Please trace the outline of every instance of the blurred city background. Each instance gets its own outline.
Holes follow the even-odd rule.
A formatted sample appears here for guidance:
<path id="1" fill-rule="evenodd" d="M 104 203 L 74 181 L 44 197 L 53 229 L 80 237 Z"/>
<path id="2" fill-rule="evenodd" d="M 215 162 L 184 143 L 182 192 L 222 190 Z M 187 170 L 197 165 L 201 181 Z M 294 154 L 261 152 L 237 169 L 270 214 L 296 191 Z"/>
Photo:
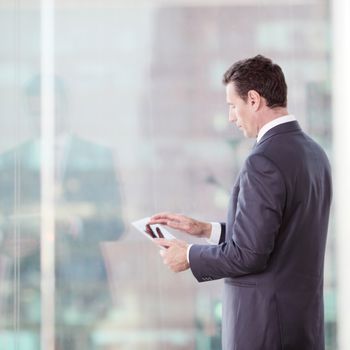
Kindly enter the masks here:
<path id="1" fill-rule="evenodd" d="M 328 0 L 250 1 L 168 0 L 139 1 L 109 0 L 61 0 L 53 2 L 0 0 L 0 116 L 1 120 L 0 155 L 0 350 L 93 350 L 174 349 L 221 350 L 221 281 L 198 284 L 190 272 L 174 274 L 164 267 L 157 248 L 135 231 L 130 222 L 160 211 L 176 211 L 207 221 L 225 221 L 227 204 L 230 188 L 254 140 L 247 140 L 229 123 L 222 74 L 234 61 L 261 53 L 282 65 L 288 83 L 289 111 L 295 115 L 304 129 L 323 146 L 333 163 L 333 117 L 331 5 Z M 335 222 L 333 209 L 328 238 L 324 290 L 326 341 L 327 350 L 348 350 L 338 346 L 337 270 Z M 51 167 L 54 229 L 48 233 L 44 230 L 43 190 L 43 167 Z M 43 75 L 48 74 L 53 101 L 50 114 L 55 125 L 45 127 Z M 45 26 L 52 30 L 48 48 L 43 45 Z M 51 147 L 54 158 L 45 165 L 45 147 Z M 45 57 L 52 60 L 53 71 L 45 70 Z M 45 254 L 51 250 L 54 256 L 51 260 Z"/>

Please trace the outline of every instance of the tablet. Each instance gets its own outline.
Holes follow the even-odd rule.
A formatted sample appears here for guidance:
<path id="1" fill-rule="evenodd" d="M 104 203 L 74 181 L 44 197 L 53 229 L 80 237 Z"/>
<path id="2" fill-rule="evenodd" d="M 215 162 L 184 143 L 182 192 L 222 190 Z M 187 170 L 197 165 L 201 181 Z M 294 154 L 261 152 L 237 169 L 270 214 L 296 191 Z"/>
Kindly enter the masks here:
<path id="1" fill-rule="evenodd" d="M 152 225 L 148 225 L 149 221 L 150 221 L 150 217 L 147 217 L 142 219 L 132 222 L 132 225 L 140 232 L 149 239 L 152 240 L 155 238 L 162 238 L 170 240 L 177 238 L 171 234 L 164 226 L 157 224 Z"/>

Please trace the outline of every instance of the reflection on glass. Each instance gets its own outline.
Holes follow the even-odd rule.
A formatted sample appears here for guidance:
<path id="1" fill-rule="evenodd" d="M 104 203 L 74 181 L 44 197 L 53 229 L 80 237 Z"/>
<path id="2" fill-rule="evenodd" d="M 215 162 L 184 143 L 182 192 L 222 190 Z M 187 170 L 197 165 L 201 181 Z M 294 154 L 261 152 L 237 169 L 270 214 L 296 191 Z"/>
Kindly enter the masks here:
<path id="1" fill-rule="evenodd" d="M 75 135 L 65 133 L 64 105 L 66 98 L 63 82 L 57 78 L 55 86 L 57 109 L 56 113 L 57 117 L 55 144 L 56 166 L 56 255 L 55 259 L 56 273 L 56 319 L 57 349 L 89 348 L 91 329 L 104 318 L 111 307 L 111 301 L 105 264 L 102 254 L 100 243 L 118 239 L 124 230 L 121 215 L 120 189 L 115 174 L 112 154 L 111 150 L 83 139 Z M 10 214 L 14 207 L 12 190 L 15 177 L 14 171 L 20 171 L 21 211 L 16 219 L 21 221 L 20 255 L 21 259 L 21 295 L 23 303 L 20 308 L 22 313 L 22 322 L 36 325 L 35 341 L 38 345 L 40 321 L 40 256 L 39 252 L 40 196 L 40 133 L 37 127 L 37 137 L 3 154 L 0 159 L 1 173 L 2 213 L 9 219 L 2 224 L 2 232 L 11 244 L 11 227 L 13 218 Z M 26 91 L 30 113 L 34 125 L 39 126 L 40 96 L 40 77 L 36 76 L 29 81 Z M 5 304 L 10 307 L 14 303 L 9 301 Z M 14 297 L 10 292 L 8 298 Z M 10 308 L 7 313 L 12 313 Z"/>
<path id="2" fill-rule="evenodd" d="M 229 126 L 221 77 L 224 69 L 237 59 L 261 53 L 281 63 L 289 83 L 289 106 L 304 128 L 330 152 L 332 142 L 330 132 L 329 46 L 326 39 L 329 22 L 327 1 L 287 3 L 265 2 L 232 4 L 206 1 L 193 3 L 173 0 L 169 3 L 153 1 L 133 6 L 122 1 L 113 2 L 101 0 L 85 2 L 55 1 L 55 70 L 56 129 L 55 142 L 56 242 L 55 246 L 56 310 L 55 320 L 56 350 L 189 349 L 216 350 L 221 348 L 221 283 L 198 285 L 191 274 L 174 275 L 164 268 L 154 247 L 126 224 L 164 208 L 215 221 L 226 218 L 227 194 L 250 145 Z M 40 348 L 40 171 L 40 65 L 38 11 L 40 4 L 26 3 L 15 9 L 11 1 L 3 1 L 0 7 L 1 44 L 0 82 L 2 130 L 0 144 L 0 349 L 36 350 Z M 329 234 L 325 284 L 326 336 L 327 350 L 336 350 L 335 285 L 332 234 Z M 17 83 L 13 81 L 14 74 L 9 74 L 14 49 L 6 34 L 14 28 L 25 38 L 18 44 L 24 56 Z M 19 139 L 13 140 L 12 115 L 9 111 L 22 114 Z M 18 11 L 20 21 L 14 22 L 14 11 Z M 26 34 L 29 28 L 34 28 L 35 35 Z M 14 105 L 13 91 L 19 97 Z"/>

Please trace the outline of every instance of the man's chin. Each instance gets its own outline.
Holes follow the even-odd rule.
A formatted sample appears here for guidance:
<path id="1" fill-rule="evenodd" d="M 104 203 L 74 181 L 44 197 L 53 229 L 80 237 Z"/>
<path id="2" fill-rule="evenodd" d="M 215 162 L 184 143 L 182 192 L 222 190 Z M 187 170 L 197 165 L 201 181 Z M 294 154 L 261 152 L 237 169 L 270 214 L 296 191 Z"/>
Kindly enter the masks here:
<path id="1" fill-rule="evenodd" d="M 245 130 L 241 129 L 243 130 L 243 134 L 245 138 L 256 138 L 256 135 L 254 135 L 250 133 Z"/>
<path id="2" fill-rule="evenodd" d="M 240 128 L 243 133 L 243 134 L 245 138 L 249 138 L 250 137 L 249 134 L 245 129 L 241 128 Z"/>

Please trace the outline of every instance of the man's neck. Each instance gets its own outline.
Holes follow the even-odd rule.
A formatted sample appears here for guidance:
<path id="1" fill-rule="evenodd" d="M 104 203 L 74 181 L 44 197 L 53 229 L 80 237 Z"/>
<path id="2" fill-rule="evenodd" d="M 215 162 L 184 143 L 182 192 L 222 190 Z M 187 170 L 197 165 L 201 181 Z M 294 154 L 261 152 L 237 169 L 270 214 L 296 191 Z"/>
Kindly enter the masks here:
<path id="1" fill-rule="evenodd" d="M 258 124 L 258 128 L 257 133 L 259 132 L 262 127 L 273 120 L 289 114 L 289 113 L 286 107 L 282 107 L 272 108 L 266 107 L 266 109 L 262 111 L 261 112 L 260 122 Z"/>

